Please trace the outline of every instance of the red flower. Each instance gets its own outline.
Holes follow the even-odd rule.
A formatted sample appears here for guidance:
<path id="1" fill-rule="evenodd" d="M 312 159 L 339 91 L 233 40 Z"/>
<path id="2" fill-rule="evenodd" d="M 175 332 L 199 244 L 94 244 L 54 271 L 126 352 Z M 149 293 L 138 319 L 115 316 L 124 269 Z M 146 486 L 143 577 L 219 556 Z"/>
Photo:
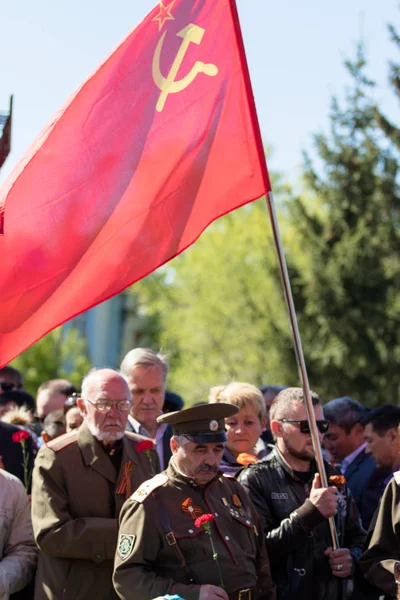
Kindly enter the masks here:
<path id="1" fill-rule="evenodd" d="M 204 524 L 212 521 L 215 519 L 214 515 L 208 513 L 202 515 L 195 520 L 195 526 L 199 528 Z"/>
<path id="2" fill-rule="evenodd" d="M 20 443 L 30 438 L 30 434 L 26 431 L 25 430 L 21 430 L 12 434 L 12 438 L 13 442 Z"/>
<path id="3" fill-rule="evenodd" d="M 154 448 L 154 445 L 152 441 L 150 440 L 143 440 L 136 445 L 136 448 L 137 452 L 141 453 L 152 449 Z"/>

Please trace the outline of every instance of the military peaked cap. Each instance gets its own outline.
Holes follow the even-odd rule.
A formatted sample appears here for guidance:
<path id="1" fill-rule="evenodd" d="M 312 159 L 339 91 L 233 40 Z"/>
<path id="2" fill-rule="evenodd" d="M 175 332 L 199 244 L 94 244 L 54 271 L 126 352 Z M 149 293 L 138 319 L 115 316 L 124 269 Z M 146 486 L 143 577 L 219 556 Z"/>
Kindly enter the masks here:
<path id="1" fill-rule="evenodd" d="M 203 404 L 191 407 L 183 410 L 165 414 L 158 417 L 157 420 L 160 423 L 167 423 L 172 425 L 174 435 L 183 435 L 195 443 L 213 443 L 226 441 L 226 432 L 224 419 L 233 415 L 239 411 L 238 407 L 227 403 L 213 403 L 211 404 Z"/>

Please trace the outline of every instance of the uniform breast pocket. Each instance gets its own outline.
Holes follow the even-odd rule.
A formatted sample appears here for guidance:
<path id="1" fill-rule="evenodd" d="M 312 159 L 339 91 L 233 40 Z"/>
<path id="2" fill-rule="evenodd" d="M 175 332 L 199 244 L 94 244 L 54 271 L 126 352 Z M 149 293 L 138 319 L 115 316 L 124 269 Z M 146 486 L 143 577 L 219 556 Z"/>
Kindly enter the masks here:
<path id="1" fill-rule="evenodd" d="M 257 549 L 257 545 L 256 541 L 258 536 L 258 532 L 252 520 L 245 515 L 239 515 L 231 514 L 232 522 L 230 529 L 231 531 L 230 541 L 237 546 L 239 550 L 248 554 L 256 554 Z"/>
<path id="2" fill-rule="evenodd" d="M 198 562 L 202 562 L 210 558 L 210 546 L 209 537 L 203 529 L 199 529 L 192 523 L 186 523 L 173 527 L 173 532 L 177 543 L 188 564 L 192 564 Z"/>

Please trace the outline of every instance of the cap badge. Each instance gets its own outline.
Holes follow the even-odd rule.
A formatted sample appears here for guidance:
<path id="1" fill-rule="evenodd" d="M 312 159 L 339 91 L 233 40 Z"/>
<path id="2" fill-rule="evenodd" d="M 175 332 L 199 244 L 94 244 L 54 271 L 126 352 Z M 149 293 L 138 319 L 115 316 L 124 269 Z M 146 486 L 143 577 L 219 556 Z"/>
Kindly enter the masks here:
<path id="1" fill-rule="evenodd" d="M 211 420 L 209 424 L 209 429 L 214 432 L 218 430 L 219 428 L 219 426 L 218 421 L 214 420 Z"/>

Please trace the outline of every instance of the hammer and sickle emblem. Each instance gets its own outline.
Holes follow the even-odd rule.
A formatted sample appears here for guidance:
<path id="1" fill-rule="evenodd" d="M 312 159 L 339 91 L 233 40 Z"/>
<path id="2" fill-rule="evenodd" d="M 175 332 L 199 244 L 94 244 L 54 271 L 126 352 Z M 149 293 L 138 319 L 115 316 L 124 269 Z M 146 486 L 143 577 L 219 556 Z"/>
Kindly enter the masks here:
<path id="1" fill-rule="evenodd" d="M 196 61 L 190 72 L 186 76 L 179 80 L 175 80 L 175 78 L 191 42 L 200 45 L 206 30 L 196 25 L 190 24 L 175 35 L 184 39 L 183 40 L 167 77 L 163 77 L 160 67 L 160 60 L 162 48 L 167 31 L 164 32 L 157 45 L 153 59 L 152 72 L 154 81 L 161 91 L 156 107 L 157 112 L 162 112 L 169 94 L 183 91 L 186 88 L 192 83 L 198 74 L 203 73 L 209 76 L 214 76 L 218 74 L 218 69 L 216 65 L 212 64 L 206 64 L 200 61 Z"/>

